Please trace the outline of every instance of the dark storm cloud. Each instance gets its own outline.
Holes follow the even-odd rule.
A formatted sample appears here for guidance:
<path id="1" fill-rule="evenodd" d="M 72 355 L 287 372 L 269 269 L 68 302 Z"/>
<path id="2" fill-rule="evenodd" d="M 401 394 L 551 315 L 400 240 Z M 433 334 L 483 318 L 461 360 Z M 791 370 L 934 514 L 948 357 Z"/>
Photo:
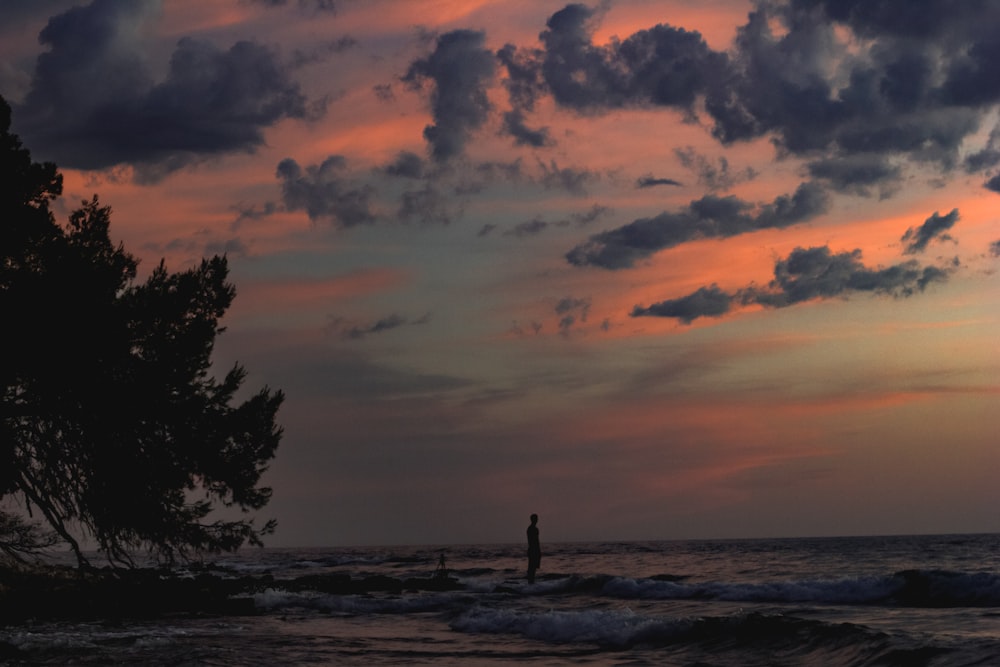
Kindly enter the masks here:
<path id="1" fill-rule="evenodd" d="M 957 208 L 946 215 L 941 217 L 936 211 L 918 228 L 909 228 L 900 240 L 908 245 L 904 250 L 904 254 L 915 254 L 924 251 L 932 239 L 936 238 L 944 240 L 951 240 L 950 236 L 946 232 L 959 220 L 959 212 Z"/>
<path id="2" fill-rule="evenodd" d="M 409 151 L 402 151 L 397 156 L 396 160 L 384 168 L 385 173 L 389 175 L 412 179 L 421 179 L 424 175 L 424 163 L 421 157 Z"/>
<path id="3" fill-rule="evenodd" d="M 0 5 L 0 25 L 11 25 L 32 19 L 43 19 L 51 16 L 56 12 L 64 12 L 76 4 L 79 0 L 4 0 Z"/>
<path id="4" fill-rule="evenodd" d="M 727 66 L 727 56 L 710 50 L 699 33 L 661 24 L 604 47 L 592 44 L 595 11 L 580 4 L 572 4 L 553 14 L 540 38 L 544 48 L 539 65 L 542 77 L 549 91 L 560 105 L 582 111 L 631 106 L 666 106 L 690 110 L 698 95 L 705 91 L 707 83 L 722 78 Z"/>
<path id="5" fill-rule="evenodd" d="M 1000 125 L 992 130 L 987 143 L 982 149 L 967 156 L 964 163 L 967 172 L 974 173 L 987 170 L 1000 164 Z"/>
<path id="6" fill-rule="evenodd" d="M 724 87 L 710 88 L 706 94 L 706 108 L 714 123 L 713 133 L 724 143 L 770 135 L 781 151 L 806 156 L 824 150 L 829 157 L 874 154 L 898 154 L 949 169 L 955 165 L 963 141 L 978 129 L 985 105 L 999 100 L 997 78 L 988 79 L 989 63 L 995 62 L 1000 6 L 993 2 L 945 3 L 829 2 L 795 0 L 761 2 L 739 31 L 733 52 L 731 77 Z M 854 30 L 857 40 L 838 33 L 838 22 Z M 771 30 L 777 22 L 782 30 Z"/>
<path id="7" fill-rule="evenodd" d="M 39 39 L 49 50 L 39 55 L 28 94 L 16 114 L 19 132 L 37 154 L 69 168 L 100 169 L 128 162 L 136 166 L 138 180 L 151 180 L 209 156 L 232 152 L 250 152 L 263 144 L 263 130 L 284 118 L 307 116 L 305 97 L 271 50 L 257 43 L 241 40 L 226 51 L 203 41 L 183 37 L 174 49 L 164 81 L 156 83 L 145 65 L 140 29 L 157 3 L 96 0 L 88 5 L 74 8 L 49 20 Z"/>
<path id="8" fill-rule="evenodd" d="M 834 254 L 827 246 L 807 248 L 796 248 L 788 257 L 776 262 L 773 279 L 766 288 L 750 286 L 735 293 L 725 292 L 716 285 L 701 288 L 686 296 L 657 303 L 647 307 L 636 305 L 631 313 L 632 317 L 649 316 L 675 318 L 687 324 L 700 317 L 717 317 L 725 314 L 734 306 L 756 304 L 769 308 L 781 308 L 816 299 L 847 297 L 856 293 L 871 293 L 902 297 L 908 297 L 923 291 L 932 283 L 947 281 L 950 270 L 932 266 L 922 266 L 913 260 L 882 268 L 868 268 L 861 262 L 861 250 Z"/>
<path id="9" fill-rule="evenodd" d="M 813 218 L 827 211 L 828 198 L 824 189 L 815 183 L 808 182 L 800 185 L 793 195 L 782 195 L 769 204 L 755 206 L 734 196 L 720 197 L 709 195 L 690 203 L 686 209 L 675 212 L 666 212 L 652 218 L 641 218 L 621 227 L 596 234 L 567 253 L 566 258 L 572 264 L 579 266 L 591 265 L 613 270 L 627 268 L 659 251 L 698 239 L 725 238 L 762 229 L 787 227 Z"/>
<path id="10" fill-rule="evenodd" d="M 491 106 L 486 91 L 494 78 L 496 63 L 494 54 L 484 48 L 485 33 L 469 30 L 457 30 L 438 37 L 435 49 L 428 57 L 412 63 L 403 80 L 418 88 L 424 79 L 432 79 L 434 86 L 431 95 L 431 109 L 435 124 L 425 127 L 424 138 L 430 143 L 432 156 L 437 161 L 444 161 L 461 153 L 472 132 L 480 127 L 487 119 Z"/>
<path id="11" fill-rule="evenodd" d="M 898 189 L 902 174 L 901 168 L 891 163 L 885 156 L 876 154 L 862 154 L 816 160 L 808 164 L 809 173 L 813 178 L 825 180 L 835 190 L 869 197 L 875 187 L 883 198 Z"/>
<path id="12" fill-rule="evenodd" d="M 889 159 L 898 156 L 951 169 L 958 163 L 963 142 L 977 131 L 988 107 L 1000 101 L 1000 78 L 995 76 L 995 64 L 1000 58 L 1000 3 L 990 0 L 957 3 L 941 0 L 906 3 L 805 0 L 758 0 L 727 54 L 711 50 L 698 33 L 663 24 L 597 46 L 592 39 L 599 12 L 574 3 L 551 15 L 540 37 L 540 48 L 517 49 L 509 44 L 496 54 L 507 72 L 505 83 L 519 128 L 531 126 L 527 118 L 542 95 L 551 96 L 557 105 L 587 114 L 601 114 L 627 107 L 668 107 L 696 119 L 701 101 L 714 136 L 724 144 L 770 136 L 780 153 L 809 157 L 816 172 L 842 192 L 892 194 L 901 171 Z M 992 153 L 972 158 L 966 166 L 993 160 Z M 711 187 L 726 188 L 725 177 Z"/>
<path id="13" fill-rule="evenodd" d="M 304 169 L 293 159 L 287 157 L 277 165 L 276 176 L 281 181 L 283 202 L 286 209 L 290 211 L 305 210 L 312 221 L 325 220 L 343 227 L 348 227 L 375 222 L 376 217 L 371 210 L 373 191 L 370 186 L 355 184 L 346 177 L 346 162 L 342 156 L 331 156 L 318 166 L 311 165 Z"/>
<path id="14" fill-rule="evenodd" d="M 994 176 L 989 179 L 984 183 L 984 187 L 995 192 L 1000 193 L 1000 173 L 999 175 Z"/>
<path id="15" fill-rule="evenodd" d="M 639 178 L 636 183 L 636 187 L 641 189 L 646 188 L 665 185 L 674 186 L 683 186 L 680 182 L 670 178 L 655 178 L 650 174 Z"/>

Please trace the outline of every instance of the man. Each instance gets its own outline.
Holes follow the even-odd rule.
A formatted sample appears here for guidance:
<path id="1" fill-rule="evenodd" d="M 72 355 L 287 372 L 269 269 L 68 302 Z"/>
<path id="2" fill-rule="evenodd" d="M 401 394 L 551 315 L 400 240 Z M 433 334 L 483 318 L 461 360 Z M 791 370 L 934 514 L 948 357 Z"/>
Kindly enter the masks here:
<path id="1" fill-rule="evenodd" d="M 539 530 L 537 526 L 538 515 L 533 513 L 530 517 L 531 523 L 527 529 L 528 551 L 528 563 L 527 578 L 529 583 L 534 583 L 535 575 L 536 570 L 540 567 L 541 553 L 539 537 Z"/>

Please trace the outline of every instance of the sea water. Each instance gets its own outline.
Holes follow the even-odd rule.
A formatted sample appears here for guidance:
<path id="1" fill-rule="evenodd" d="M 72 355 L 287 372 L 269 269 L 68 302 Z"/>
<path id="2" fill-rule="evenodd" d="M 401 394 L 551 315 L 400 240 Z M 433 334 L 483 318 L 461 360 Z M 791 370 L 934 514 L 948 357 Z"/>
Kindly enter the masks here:
<path id="1" fill-rule="evenodd" d="M 1000 665 L 1000 535 L 948 535 L 805 539 L 623 542 L 543 544 L 542 568 L 532 585 L 525 580 L 526 554 L 522 544 L 245 550 L 207 564 L 218 576 L 272 575 L 275 583 L 250 593 L 253 613 L 234 616 L 190 614 L 153 619 L 26 624 L 0 629 L 0 640 L 19 650 L 5 665 L 494 665 L 505 664 L 560 665 L 774 666 L 789 665 Z M 456 589 L 338 594 L 285 589 L 280 582 L 307 575 L 387 576 L 398 580 L 431 578 L 442 554 Z"/>

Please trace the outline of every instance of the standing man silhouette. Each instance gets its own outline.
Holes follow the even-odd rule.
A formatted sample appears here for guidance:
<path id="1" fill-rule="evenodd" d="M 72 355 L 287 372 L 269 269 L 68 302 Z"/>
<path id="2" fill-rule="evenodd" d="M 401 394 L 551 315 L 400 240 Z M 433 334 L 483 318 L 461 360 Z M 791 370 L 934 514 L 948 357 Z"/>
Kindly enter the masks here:
<path id="1" fill-rule="evenodd" d="M 538 515 L 533 513 L 530 517 L 530 524 L 526 531 L 528 544 L 528 563 L 527 578 L 529 583 L 534 583 L 536 570 L 540 567 L 541 555 L 541 551 L 539 537 L 539 530 L 537 526 Z"/>

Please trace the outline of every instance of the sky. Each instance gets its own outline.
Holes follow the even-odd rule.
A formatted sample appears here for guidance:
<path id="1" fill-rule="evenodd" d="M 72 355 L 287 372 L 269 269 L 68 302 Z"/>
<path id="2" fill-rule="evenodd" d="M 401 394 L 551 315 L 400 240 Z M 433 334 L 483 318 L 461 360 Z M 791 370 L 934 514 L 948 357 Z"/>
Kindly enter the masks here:
<path id="1" fill-rule="evenodd" d="M 279 520 L 270 547 L 522 542 L 529 514 L 537 511 L 544 541 L 725 538 L 1000 531 L 1000 226 L 1000 1 L 992 0 L 617 0 L 579 4 L 531 0 L 8 0 L 0 4 L 0 92 L 13 108 L 13 127 L 35 159 L 55 161 L 66 178 L 58 219 L 95 194 L 112 209 L 111 233 L 151 271 L 162 258 L 175 271 L 224 252 L 238 293 L 213 353 L 220 375 L 238 361 L 248 368 L 247 391 L 267 385 L 287 394 L 279 418 L 285 437 L 263 481 L 275 491 L 261 517 Z"/>

